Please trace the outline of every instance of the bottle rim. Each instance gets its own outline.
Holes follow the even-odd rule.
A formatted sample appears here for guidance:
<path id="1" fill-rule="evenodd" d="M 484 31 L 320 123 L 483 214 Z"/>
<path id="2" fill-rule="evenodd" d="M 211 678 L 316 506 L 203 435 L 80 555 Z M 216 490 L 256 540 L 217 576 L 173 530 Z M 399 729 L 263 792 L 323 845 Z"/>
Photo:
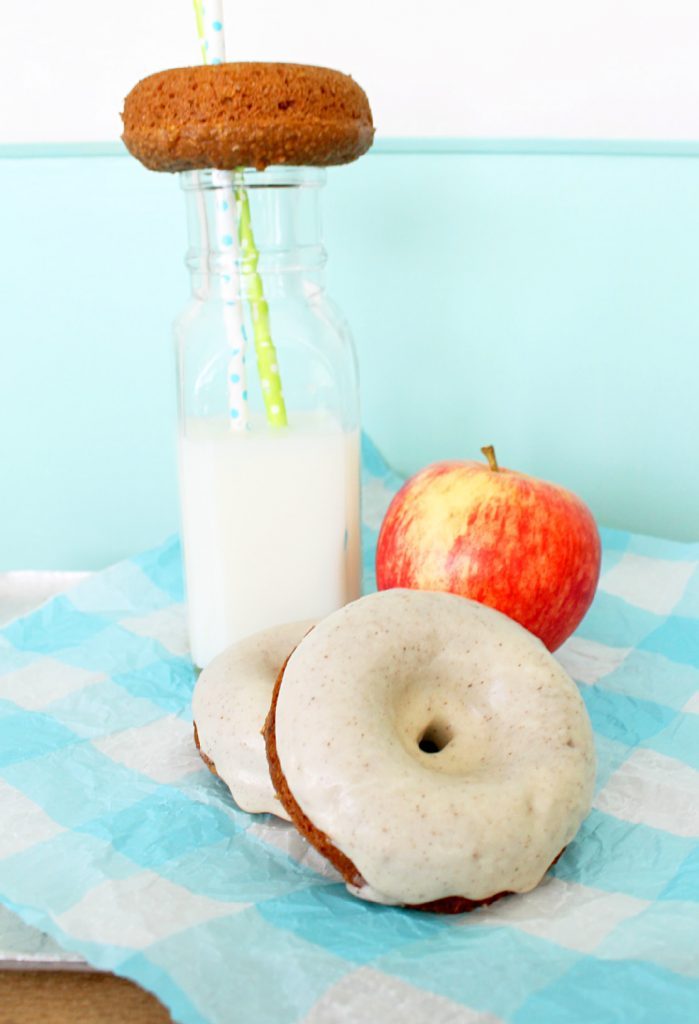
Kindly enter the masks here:
<path id="1" fill-rule="evenodd" d="M 321 167 L 274 165 L 262 170 L 251 168 L 241 168 L 234 171 L 226 171 L 211 169 L 185 171 L 178 174 L 181 188 L 186 191 L 198 190 L 203 191 L 234 187 L 247 189 L 293 187 L 323 187 L 326 179 L 326 169 Z"/>

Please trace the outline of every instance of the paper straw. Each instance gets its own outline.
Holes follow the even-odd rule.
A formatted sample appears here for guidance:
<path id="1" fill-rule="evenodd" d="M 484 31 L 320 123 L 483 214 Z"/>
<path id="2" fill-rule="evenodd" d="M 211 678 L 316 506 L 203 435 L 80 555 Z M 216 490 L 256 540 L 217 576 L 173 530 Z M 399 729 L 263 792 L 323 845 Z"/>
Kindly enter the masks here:
<path id="1" fill-rule="evenodd" d="M 258 270 L 259 255 L 253 233 L 247 190 L 239 185 L 235 191 L 235 209 L 237 213 L 238 227 L 236 232 L 233 198 L 233 176 L 227 171 L 214 171 L 215 180 L 219 183 L 223 199 L 221 212 L 222 218 L 217 224 L 218 239 L 230 247 L 232 253 L 240 252 L 242 272 L 246 280 L 246 296 L 250 305 L 251 317 L 258 371 L 268 423 L 274 427 L 287 427 L 287 418 L 276 352 L 271 335 L 268 305 L 264 297 L 263 282 Z M 194 0 L 198 31 L 204 63 L 217 64 L 225 62 L 225 42 L 222 0 Z M 247 424 L 247 396 L 242 349 L 240 353 L 232 349 L 232 358 L 240 359 L 238 366 L 229 366 L 229 406 L 232 422 L 237 424 L 242 420 Z M 235 308 L 239 322 L 241 318 L 239 305 L 230 304 L 231 317 Z M 241 321 L 239 327 L 244 340 L 244 328 Z M 231 274 L 230 289 L 235 290 Z M 240 385 L 240 391 L 230 392 Z"/>
<path id="2" fill-rule="evenodd" d="M 249 423 L 245 359 L 245 332 L 241 308 L 242 297 L 236 282 L 236 263 L 239 254 L 236 219 L 236 207 L 230 171 L 212 170 L 214 215 L 216 228 L 216 243 L 218 251 L 230 256 L 229 265 L 221 277 L 221 293 L 224 323 L 229 349 L 229 357 L 226 369 L 227 403 L 230 428 L 234 431 L 246 431 Z M 194 0 L 197 29 L 204 62 L 221 63 L 224 55 L 223 32 L 221 5 L 213 0 L 208 0 L 205 8 L 200 0 Z"/>
<path id="3" fill-rule="evenodd" d="M 225 40 L 223 26 L 223 7 L 222 0 L 194 0 L 195 9 L 199 8 L 197 12 L 197 24 L 201 43 L 203 39 L 203 62 L 215 65 L 225 62 Z"/>
<path id="4" fill-rule="evenodd" d="M 271 426 L 282 427 L 287 426 L 287 418 L 275 348 L 271 337 L 268 304 L 264 297 L 262 280 L 257 270 L 259 256 L 253 235 L 247 191 L 239 188 L 236 193 L 239 209 L 239 232 L 243 271 L 248 280 L 247 295 L 250 305 L 257 363 L 267 418 Z"/>
<path id="5" fill-rule="evenodd" d="M 205 36 L 202 6 L 201 0 L 193 0 L 193 4 L 196 18 L 197 32 L 202 54 L 202 63 L 206 64 L 207 62 L 206 40 Z"/>
<path id="6" fill-rule="evenodd" d="M 242 314 L 242 297 L 236 281 L 236 268 L 239 252 L 236 233 L 235 202 L 230 173 L 225 171 L 212 170 L 212 183 L 214 187 L 214 206 L 217 240 L 220 251 L 231 254 L 221 280 L 221 291 L 224 321 L 229 348 L 229 357 L 227 365 L 227 379 L 228 411 L 231 430 L 245 430 L 248 426 L 248 414 L 245 354 L 246 337 Z"/>

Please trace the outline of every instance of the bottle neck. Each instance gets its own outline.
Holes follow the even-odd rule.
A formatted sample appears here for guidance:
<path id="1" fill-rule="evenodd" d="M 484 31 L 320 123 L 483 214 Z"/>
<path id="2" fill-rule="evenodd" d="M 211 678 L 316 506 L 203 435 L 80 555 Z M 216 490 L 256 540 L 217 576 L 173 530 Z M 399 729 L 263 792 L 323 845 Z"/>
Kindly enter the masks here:
<path id="1" fill-rule="evenodd" d="M 325 171 L 320 168 L 271 167 L 262 172 L 248 169 L 232 172 L 212 170 L 186 172 L 179 176 L 186 197 L 189 245 L 185 259 L 191 275 L 193 293 L 199 298 L 236 294 L 245 295 L 257 286 L 256 279 L 264 281 L 266 294 L 287 293 L 301 286 L 305 291 L 322 288 L 326 253 L 322 244 L 319 193 L 325 181 Z"/>

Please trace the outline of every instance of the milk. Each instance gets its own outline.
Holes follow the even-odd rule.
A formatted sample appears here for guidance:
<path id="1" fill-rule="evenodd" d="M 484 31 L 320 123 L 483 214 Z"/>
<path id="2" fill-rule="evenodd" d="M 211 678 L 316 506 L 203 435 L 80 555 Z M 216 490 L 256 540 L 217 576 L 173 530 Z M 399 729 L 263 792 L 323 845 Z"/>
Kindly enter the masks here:
<path id="1" fill-rule="evenodd" d="M 318 619 L 360 596 L 359 433 L 345 431 L 327 414 L 290 415 L 290 428 L 275 431 L 254 421 L 250 432 L 232 432 L 224 419 L 189 419 L 179 440 L 181 512 L 191 652 L 195 664 L 202 667 L 231 643 L 269 626 L 297 619 Z"/>

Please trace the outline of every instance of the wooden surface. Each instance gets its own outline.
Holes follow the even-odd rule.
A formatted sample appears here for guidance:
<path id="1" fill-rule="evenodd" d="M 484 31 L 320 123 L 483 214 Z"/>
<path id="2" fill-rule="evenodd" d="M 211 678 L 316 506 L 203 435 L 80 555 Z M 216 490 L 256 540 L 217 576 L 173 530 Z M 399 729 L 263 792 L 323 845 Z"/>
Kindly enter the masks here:
<path id="1" fill-rule="evenodd" d="M 157 999 L 134 984 L 109 974 L 39 971 L 2 971 L 0 975 L 0 1024 L 127 1024 L 172 1024 L 171 1017 Z"/>

